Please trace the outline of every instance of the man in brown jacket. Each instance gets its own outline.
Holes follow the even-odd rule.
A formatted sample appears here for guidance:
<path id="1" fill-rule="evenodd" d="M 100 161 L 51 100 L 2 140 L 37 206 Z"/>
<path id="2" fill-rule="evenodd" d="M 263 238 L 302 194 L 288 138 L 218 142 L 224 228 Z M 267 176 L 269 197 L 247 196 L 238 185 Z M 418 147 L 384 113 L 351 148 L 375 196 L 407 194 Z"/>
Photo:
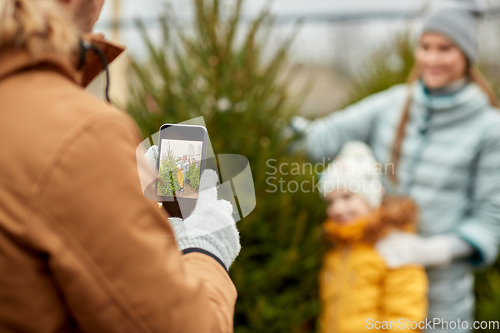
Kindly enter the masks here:
<path id="1" fill-rule="evenodd" d="M 174 231 L 168 222 L 166 213 L 143 195 L 137 169 L 136 150 L 142 139 L 137 127 L 128 115 L 94 98 L 83 89 L 101 70 L 99 57 L 91 51 L 80 57 L 79 36 L 91 30 L 102 5 L 103 0 L 0 0 L 0 136 L 2 160 L 0 174 L 0 332 L 164 332 L 195 333 L 232 331 L 236 290 L 226 270 L 239 252 L 239 240 L 234 222 L 222 231 L 194 239 L 187 237 L 181 221 L 175 221 Z M 201 179 L 212 201 L 193 213 L 199 219 L 230 221 L 227 203 L 216 200 L 214 173 Z M 86 40 L 102 50 L 109 62 L 123 50 L 95 36 L 86 36 Z M 68 20 L 78 12 L 75 26 Z M 139 165 L 146 167 L 146 160 L 139 160 Z"/>

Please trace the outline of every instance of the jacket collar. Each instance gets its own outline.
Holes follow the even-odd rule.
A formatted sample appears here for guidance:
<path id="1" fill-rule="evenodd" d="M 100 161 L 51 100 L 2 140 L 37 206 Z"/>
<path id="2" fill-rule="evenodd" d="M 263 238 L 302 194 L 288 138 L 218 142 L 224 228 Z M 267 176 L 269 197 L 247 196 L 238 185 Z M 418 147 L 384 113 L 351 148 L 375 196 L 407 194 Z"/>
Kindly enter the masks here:
<path id="1" fill-rule="evenodd" d="M 448 125 L 466 119 L 475 115 L 482 109 L 489 105 L 489 101 L 488 97 L 476 83 L 470 82 L 459 91 L 454 94 L 441 96 L 430 96 L 426 94 L 424 85 L 420 79 L 413 83 L 412 91 L 413 95 L 413 104 L 411 112 L 413 117 L 417 119 L 421 119 L 427 116 L 430 121 L 432 126 L 439 126 Z"/>
<path id="2" fill-rule="evenodd" d="M 442 87 L 436 88 L 432 88 L 424 87 L 426 94 L 430 96 L 435 96 L 433 97 L 439 96 L 452 95 L 457 93 L 461 90 L 470 82 L 468 77 L 466 76 L 463 77 L 448 84 Z"/>
<path id="3" fill-rule="evenodd" d="M 101 59 L 92 51 L 87 52 L 83 67 L 79 70 L 77 69 L 78 55 L 73 58 L 65 57 L 55 54 L 41 54 L 35 57 L 31 57 L 26 51 L 22 50 L 12 49 L 0 52 L 0 81 L 5 78 L 15 73 L 34 68 L 49 69 L 60 73 L 81 86 L 86 87 L 103 69 Z M 120 55 L 126 49 L 118 44 L 114 44 L 105 40 L 103 35 L 99 34 L 86 34 L 83 39 L 101 49 L 109 64 Z"/>

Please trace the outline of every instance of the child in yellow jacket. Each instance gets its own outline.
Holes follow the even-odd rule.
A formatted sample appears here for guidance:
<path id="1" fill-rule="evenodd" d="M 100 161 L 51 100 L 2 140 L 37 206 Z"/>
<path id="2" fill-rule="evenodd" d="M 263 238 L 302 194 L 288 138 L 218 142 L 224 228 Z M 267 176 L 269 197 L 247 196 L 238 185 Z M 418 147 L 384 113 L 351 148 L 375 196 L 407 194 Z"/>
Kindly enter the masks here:
<path id="1" fill-rule="evenodd" d="M 341 154 L 325 169 L 320 182 L 321 193 L 328 203 L 327 213 L 328 217 L 324 224 L 325 237 L 331 242 L 332 248 L 325 254 L 320 279 L 320 293 L 322 304 L 320 323 L 321 333 L 350 333 L 371 332 L 377 330 L 387 330 L 393 332 L 423 331 L 419 327 L 424 328 L 427 311 L 427 277 L 423 267 L 416 265 L 410 265 L 395 269 L 389 269 L 374 247 L 376 241 L 394 230 L 414 231 L 418 215 L 416 206 L 410 199 L 402 197 L 384 197 L 384 191 L 380 181 L 381 170 L 367 145 L 361 142 L 347 142 L 343 148 Z"/>

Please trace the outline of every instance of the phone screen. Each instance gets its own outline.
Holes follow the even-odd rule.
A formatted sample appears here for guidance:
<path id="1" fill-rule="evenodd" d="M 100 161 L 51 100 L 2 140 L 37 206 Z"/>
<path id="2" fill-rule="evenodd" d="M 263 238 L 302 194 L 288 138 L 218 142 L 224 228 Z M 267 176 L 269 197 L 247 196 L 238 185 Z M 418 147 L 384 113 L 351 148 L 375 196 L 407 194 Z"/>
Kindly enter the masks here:
<path id="1" fill-rule="evenodd" d="M 159 159 L 159 180 L 157 188 L 157 195 L 165 197 L 174 197 L 190 199 L 197 199 L 198 195 L 200 175 L 203 158 L 203 141 L 196 141 L 172 139 L 161 139 Z"/>

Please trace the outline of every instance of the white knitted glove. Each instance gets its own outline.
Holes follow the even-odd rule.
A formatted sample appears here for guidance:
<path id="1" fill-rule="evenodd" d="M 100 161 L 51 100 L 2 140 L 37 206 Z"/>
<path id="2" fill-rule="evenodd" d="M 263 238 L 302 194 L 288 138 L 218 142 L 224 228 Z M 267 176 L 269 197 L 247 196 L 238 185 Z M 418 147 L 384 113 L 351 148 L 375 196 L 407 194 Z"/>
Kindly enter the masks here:
<path id="1" fill-rule="evenodd" d="M 157 161 L 159 153 L 158 148 L 158 146 L 154 145 L 147 150 L 147 151 L 145 155 L 146 160 L 149 162 L 153 169 L 156 169 L 157 167 Z"/>
<path id="2" fill-rule="evenodd" d="M 218 258 L 228 270 L 241 250 L 239 235 L 233 216 L 232 217 L 233 208 L 230 202 L 226 200 L 218 200 L 216 184 L 218 180 L 218 176 L 214 170 L 207 169 L 203 173 L 200 180 L 200 185 L 198 199 L 195 208 L 189 217 L 184 220 L 177 218 L 170 218 L 169 220 L 174 231 L 179 249 L 185 253 L 196 252 L 196 248 L 207 252 Z"/>
<path id="3" fill-rule="evenodd" d="M 233 209 L 230 201 L 217 199 L 217 188 L 218 176 L 214 170 L 207 169 L 203 173 L 200 179 L 199 193 L 195 208 L 189 217 L 184 220 L 177 218 L 168 218 L 173 229 L 179 250 L 184 253 L 197 252 L 201 252 L 212 256 L 222 264 L 228 270 L 241 250 L 239 234 L 235 221 L 232 215 Z M 158 154 L 158 150 L 157 146 L 153 146 L 146 152 L 146 159 L 155 167 Z"/>
<path id="4" fill-rule="evenodd" d="M 413 264 L 420 264 L 426 267 L 449 265 L 453 258 L 453 247 L 449 236 L 436 236 L 429 238 L 424 238 L 412 233 L 398 231 L 394 231 L 387 236 L 376 243 L 375 247 L 386 263 L 389 268 L 397 268 L 404 265 Z"/>

